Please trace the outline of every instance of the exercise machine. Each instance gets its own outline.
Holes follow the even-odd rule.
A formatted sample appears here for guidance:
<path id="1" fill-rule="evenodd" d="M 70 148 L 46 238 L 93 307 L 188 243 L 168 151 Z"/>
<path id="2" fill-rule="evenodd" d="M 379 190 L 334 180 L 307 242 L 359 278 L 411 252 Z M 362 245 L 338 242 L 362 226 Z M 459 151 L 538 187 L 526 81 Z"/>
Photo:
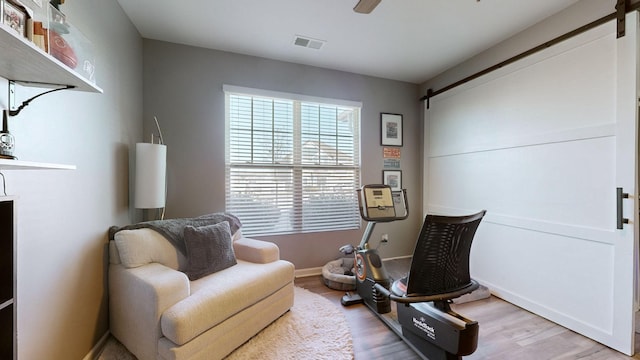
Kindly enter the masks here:
<path id="1" fill-rule="evenodd" d="M 409 213 L 406 190 L 392 191 L 388 185 L 365 185 L 358 192 L 360 216 L 368 223 L 357 249 L 348 244 L 339 249 L 346 254 L 353 253 L 356 282 L 355 293 L 347 292 L 340 301 L 345 306 L 363 303 L 425 360 L 457 360 L 474 352 L 477 347 L 479 326 L 477 322 L 466 318 L 452 310 L 449 304 L 451 300 L 477 289 L 479 284 L 469 277 L 468 268 L 469 254 L 472 240 L 485 211 L 472 215 L 455 217 L 427 215 L 419 236 L 409 272 L 406 277 L 393 281 L 388 275 L 377 249 L 369 247 L 369 241 L 376 224 L 407 219 Z"/>
<path id="2" fill-rule="evenodd" d="M 377 248 L 370 248 L 369 241 L 377 223 L 389 222 L 407 219 L 409 212 L 405 189 L 393 192 L 388 185 L 364 185 L 358 192 L 359 209 L 361 217 L 368 222 L 360 242 L 356 250 L 350 245 L 341 246 L 340 251 L 346 254 L 354 254 L 354 265 L 356 281 L 356 293 L 347 292 L 341 299 L 342 305 L 347 306 L 359 303 L 363 303 L 376 313 L 383 314 L 390 312 L 390 299 L 374 296 L 374 285 L 378 283 L 388 289 L 391 285 L 389 277 L 380 256 Z M 383 240 L 381 244 L 387 241 Z"/>

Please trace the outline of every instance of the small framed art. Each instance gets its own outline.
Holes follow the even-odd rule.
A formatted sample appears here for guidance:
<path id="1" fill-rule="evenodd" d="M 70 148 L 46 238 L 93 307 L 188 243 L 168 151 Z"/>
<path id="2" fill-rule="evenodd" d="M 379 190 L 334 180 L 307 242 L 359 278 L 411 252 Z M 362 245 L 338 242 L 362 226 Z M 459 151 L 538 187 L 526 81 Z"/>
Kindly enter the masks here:
<path id="1" fill-rule="evenodd" d="M 381 113 L 381 145 L 386 146 L 403 146 L 403 134 L 402 121 L 403 119 L 401 114 Z"/>
<path id="2" fill-rule="evenodd" d="M 383 184 L 391 187 L 392 191 L 397 191 L 402 189 L 402 174 L 401 170 L 383 170 Z"/>
<path id="3" fill-rule="evenodd" d="M 18 32 L 21 36 L 26 37 L 26 29 L 27 13 L 22 7 L 15 4 L 6 0 L 4 3 L 2 15 L 2 22 L 6 25 Z"/>

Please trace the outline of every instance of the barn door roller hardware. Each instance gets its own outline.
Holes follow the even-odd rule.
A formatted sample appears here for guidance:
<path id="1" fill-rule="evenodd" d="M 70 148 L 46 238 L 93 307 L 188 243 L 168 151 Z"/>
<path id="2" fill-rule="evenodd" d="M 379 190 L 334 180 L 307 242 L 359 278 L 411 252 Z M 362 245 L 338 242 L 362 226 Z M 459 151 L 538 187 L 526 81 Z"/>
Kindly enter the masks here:
<path id="1" fill-rule="evenodd" d="M 465 83 L 480 77 L 514 62 L 545 49 L 554 45 L 614 19 L 617 19 L 617 38 L 625 36 L 625 14 L 640 9 L 640 1 L 631 4 L 629 0 L 616 0 L 615 11 L 612 13 L 567 33 L 559 36 L 547 42 L 514 56 L 495 65 L 480 71 L 454 83 L 437 90 L 428 89 L 427 95 L 420 98 L 421 101 L 427 101 L 427 108 L 429 108 L 429 98 L 438 95 Z"/>
<path id="2" fill-rule="evenodd" d="M 625 20 L 626 10 L 629 4 L 629 0 L 617 0 L 616 8 L 617 28 L 617 38 L 625 36 Z"/>

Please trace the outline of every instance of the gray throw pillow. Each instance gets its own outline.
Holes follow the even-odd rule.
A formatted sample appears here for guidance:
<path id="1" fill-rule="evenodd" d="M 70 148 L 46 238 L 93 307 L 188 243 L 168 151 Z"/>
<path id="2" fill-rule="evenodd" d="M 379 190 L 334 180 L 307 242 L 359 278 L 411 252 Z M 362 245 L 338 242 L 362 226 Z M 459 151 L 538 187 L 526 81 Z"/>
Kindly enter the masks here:
<path id="1" fill-rule="evenodd" d="M 225 221 L 216 224 L 198 227 L 188 226 L 184 227 L 184 237 L 187 253 L 187 264 L 185 272 L 191 281 L 195 280 L 205 276 L 232 266 L 237 264 L 233 248 L 229 223 Z"/>

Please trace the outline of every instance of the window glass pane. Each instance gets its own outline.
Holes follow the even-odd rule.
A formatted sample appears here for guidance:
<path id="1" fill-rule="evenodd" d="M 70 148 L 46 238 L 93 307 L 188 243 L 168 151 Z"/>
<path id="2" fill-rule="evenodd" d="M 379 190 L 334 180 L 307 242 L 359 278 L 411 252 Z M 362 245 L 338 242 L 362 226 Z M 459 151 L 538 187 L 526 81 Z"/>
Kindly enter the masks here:
<path id="1" fill-rule="evenodd" d="M 353 189 L 359 186 L 354 180 L 354 170 L 305 170 L 303 174 L 303 210 L 302 215 L 303 227 L 308 230 L 321 230 L 329 220 L 334 230 L 352 228 L 354 222 L 359 222 L 356 193 Z"/>
<path id="2" fill-rule="evenodd" d="M 277 164 L 293 164 L 293 102 L 289 101 L 276 100 L 274 104 L 274 162 Z"/>
<path id="3" fill-rule="evenodd" d="M 325 106 L 321 106 L 319 110 L 319 115 L 320 125 L 319 123 L 320 130 L 320 134 L 327 135 L 332 135 L 336 134 L 336 107 L 330 108 Z"/>
<path id="4" fill-rule="evenodd" d="M 287 217 L 293 206 L 293 178 L 291 169 L 245 168 L 230 168 L 229 175 L 229 187 L 227 193 L 227 209 L 239 218 L 243 224 L 243 234 L 266 234 L 287 232 L 291 227 L 290 221 Z"/>
<path id="5" fill-rule="evenodd" d="M 238 216 L 243 224 L 243 234 L 250 235 L 284 234 L 349 229 L 354 229 L 360 226 L 356 192 L 359 187 L 360 170 L 359 149 L 359 109 L 357 108 L 291 100 L 227 93 L 227 151 L 226 202 L 227 210 Z"/>

